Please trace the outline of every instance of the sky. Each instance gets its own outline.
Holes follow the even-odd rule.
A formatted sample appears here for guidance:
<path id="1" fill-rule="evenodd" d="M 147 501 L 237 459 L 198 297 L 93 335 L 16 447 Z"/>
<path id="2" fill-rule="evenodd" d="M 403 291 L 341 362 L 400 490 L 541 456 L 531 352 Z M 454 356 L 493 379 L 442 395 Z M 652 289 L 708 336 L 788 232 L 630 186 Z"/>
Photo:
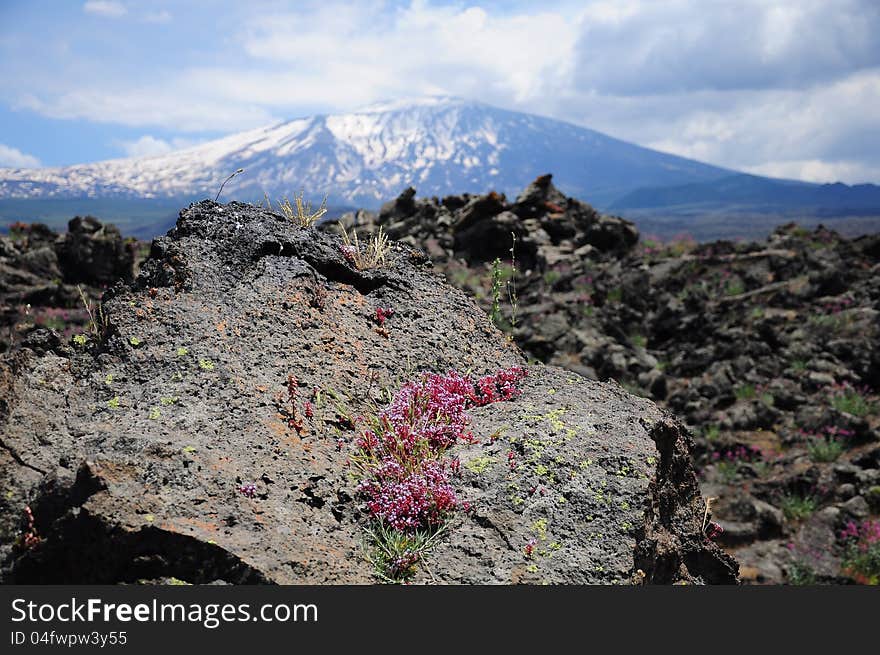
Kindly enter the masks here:
<path id="1" fill-rule="evenodd" d="M 875 0 L 600 0 L 521 2 L 340 1 L 215 0 L 0 0 L 0 166 L 29 167 L 66 165 L 119 157 L 161 154 L 230 133 L 317 113 L 345 112 L 376 101 L 428 94 L 453 95 L 576 123 L 648 147 L 747 172 L 819 182 L 880 183 L 880 4 Z"/>

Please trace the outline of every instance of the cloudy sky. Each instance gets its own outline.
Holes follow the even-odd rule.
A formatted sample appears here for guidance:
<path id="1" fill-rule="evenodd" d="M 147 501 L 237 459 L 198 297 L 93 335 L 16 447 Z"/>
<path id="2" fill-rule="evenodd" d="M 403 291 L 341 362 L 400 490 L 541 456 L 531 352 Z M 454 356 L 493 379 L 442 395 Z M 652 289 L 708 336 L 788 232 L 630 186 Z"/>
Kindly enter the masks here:
<path id="1" fill-rule="evenodd" d="M 54 166 L 132 155 L 157 154 L 232 132 L 309 114 L 349 110 L 374 101 L 431 93 L 455 95 L 565 120 L 647 146 L 731 168 L 809 181 L 880 182 L 880 2 L 874 0 L 634 0 L 511 2 L 350 1 L 318 0 L 313 2 L 172 0 L 0 0 L 0 166 Z"/>

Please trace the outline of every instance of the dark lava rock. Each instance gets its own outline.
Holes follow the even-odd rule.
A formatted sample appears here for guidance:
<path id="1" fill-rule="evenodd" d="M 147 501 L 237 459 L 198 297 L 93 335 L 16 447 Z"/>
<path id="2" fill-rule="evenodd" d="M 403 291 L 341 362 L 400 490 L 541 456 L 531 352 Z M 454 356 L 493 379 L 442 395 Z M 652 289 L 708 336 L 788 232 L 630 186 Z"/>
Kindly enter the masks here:
<path id="1" fill-rule="evenodd" d="M 394 243 L 386 267 L 357 271 L 343 257 L 338 236 L 294 226 L 278 215 L 249 205 L 203 201 L 182 211 L 176 227 L 153 243 L 152 254 L 134 283 L 117 285 L 105 295 L 103 336 L 66 350 L 44 334 L 0 360 L 0 474 L 5 492 L 0 502 L 3 583 L 110 583 L 177 578 L 192 583 L 358 583 L 376 581 L 363 553 L 365 515 L 348 462 L 355 433 L 351 421 L 383 404 L 384 393 L 422 370 L 488 372 L 523 362 L 523 356 L 461 291 L 448 287 L 420 252 Z M 737 582 L 737 563 L 705 537 L 704 506 L 690 458 L 691 439 L 681 425 L 649 401 L 629 395 L 617 385 L 590 381 L 555 367 L 531 366 L 519 398 L 473 410 L 473 431 L 480 443 L 454 448 L 463 463 L 457 491 L 474 509 L 456 515 L 420 575 L 420 581 L 483 583 Z M 285 407 L 288 378 L 295 375 L 299 396 L 315 400 L 314 416 L 292 426 Z M 31 507 L 40 543 L 29 548 L 14 544 L 28 527 L 22 512 Z M 379 307 L 395 310 L 381 330 L 374 320 Z M 253 494 L 239 493 L 242 484 L 253 484 Z M 533 540 L 531 558 L 523 549 Z"/>
<path id="2" fill-rule="evenodd" d="M 66 282 L 71 283 L 81 282 L 98 286 L 111 284 L 120 279 L 131 280 L 133 276 L 134 254 L 132 245 L 124 241 L 118 229 L 114 225 L 103 224 L 92 216 L 73 218 L 68 225 L 68 232 L 63 239 L 56 242 L 56 252 Z"/>
<path id="3" fill-rule="evenodd" d="M 89 332 L 91 319 L 84 305 L 83 296 L 95 310 L 95 303 L 105 288 L 120 279 L 132 280 L 138 242 L 123 238 L 116 227 L 102 224 L 92 217 L 72 219 L 69 232 L 59 235 L 43 224 L 13 224 L 7 236 L 0 236 L 0 353 L 7 350 L 34 330 L 53 329 L 66 338 L 77 332 Z"/>
<path id="4" fill-rule="evenodd" d="M 567 197 L 552 185 L 552 175 L 539 176 L 511 204 L 502 193 L 490 192 L 484 195 L 449 196 L 440 201 L 436 198 L 417 198 L 412 187 L 408 188 L 396 199 L 384 204 L 376 218 L 362 212 L 346 214 L 337 221 L 345 226 L 368 231 L 376 224 L 382 226 L 391 238 L 402 239 L 432 252 L 432 260 L 440 262 L 455 258 L 462 259 L 470 265 L 478 266 L 495 259 L 510 260 L 512 246 L 521 270 L 544 270 L 576 252 L 595 251 L 596 258 L 611 253 L 617 255 L 631 249 L 638 240 L 638 232 L 633 224 L 619 217 L 601 215 L 591 206 L 576 199 Z M 336 222 L 328 222 L 321 227 L 326 231 L 336 231 Z"/>

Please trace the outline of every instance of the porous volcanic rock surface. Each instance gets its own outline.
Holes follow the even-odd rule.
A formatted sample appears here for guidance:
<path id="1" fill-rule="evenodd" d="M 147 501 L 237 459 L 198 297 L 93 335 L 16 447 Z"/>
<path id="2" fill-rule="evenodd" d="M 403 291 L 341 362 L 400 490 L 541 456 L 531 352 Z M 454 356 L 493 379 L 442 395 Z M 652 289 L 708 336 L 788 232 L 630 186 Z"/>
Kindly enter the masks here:
<path id="1" fill-rule="evenodd" d="M 422 253 L 397 242 L 385 267 L 358 272 L 344 259 L 338 236 L 294 226 L 278 215 L 249 205 L 200 202 L 182 211 L 176 227 L 155 243 L 135 282 L 117 284 L 104 295 L 102 323 L 86 342 L 63 339 L 51 329 L 36 329 L 4 356 L 0 370 L 1 577 L 5 583 L 104 583 L 179 580 L 195 583 L 367 583 L 377 581 L 364 553 L 366 516 L 348 460 L 356 433 L 352 421 L 382 406 L 384 394 L 422 371 L 458 370 L 478 375 L 525 362 L 521 353 L 464 293 L 447 285 Z M 417 580 L 472 583 L 689 582 L 736 583 L 737 563 L 704 536 L 704 504 L 690 457 L 691 439 L 678 422 L 649 401 L 630 395 L 616 384 L 591 381 L 553 366 L 532 365 L 518 398 L 471 410 L 477 443 L 454 447 L 463 464 L 455 487 L 474 509 L 457 513 Z M 301 396 L 315 399 L 315 413 L 298 429 L 289 423 L 285 395 L 290 375 L 295 376 Z M 38 543 L 24 543 L 26 505 L 32 510 Z M 378 307 L 395 310 L 382 329 L 375 320 Z M 239 490 L 254 483 L 253 498 Z"/>

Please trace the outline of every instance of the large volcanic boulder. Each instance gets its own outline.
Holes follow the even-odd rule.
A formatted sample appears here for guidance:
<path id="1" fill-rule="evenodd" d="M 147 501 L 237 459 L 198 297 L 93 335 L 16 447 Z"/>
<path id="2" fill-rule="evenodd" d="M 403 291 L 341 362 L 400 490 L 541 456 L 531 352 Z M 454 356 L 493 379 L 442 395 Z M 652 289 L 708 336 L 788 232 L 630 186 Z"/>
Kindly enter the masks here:
<path id="1" fill-rule="evenodd" d="M 182 211 L 176 227 L 153 243 L 151 256 L 133 283 L 118 285 L 105 295 L 99 335 L 66 344 L 48 331 L 37 332 L 1 362 L 0 385 L 2 580 L 8 583 L 52 582 L 113 583 L 176 578 L 188 582 L 368 583 L 378 579 L 363 553 L 369 517 L 352 461 L 361 418 L 375 412 L 404 380 L 418 378 L 420 371 L 461 371 L 476 376 L 523 363 L 523 356 L 463 293 L 446 285 L 419 251 L 395 243 L 383 267 L 358 271 L 338 236 L 294 226 L 279 215 L 249 205 L 203 201 Z M 532 366 L 514 398 L 470 409 L 473 439 L 450 450 L 461 466 L 454 490 L 470 507 L 453 515 L 415 580 L 475 583 L 737 582 L 737 564 L 707 537 L 708 519 L 689 456 L 690 438 L 677 421 L 646 400 L 629 395 L 614 383 L 598 383 L 554 367 Z M 294 417 L 289 403 L 297 394 L 314 404 Z"/>
<path id="2" fill-rule="evenodd" d="M 92 216 L 72 218 L 69 222 L 67 235 L 56 243 L 57 255 L 66 283 L 84 283 L 97 286 L 114 284 L 118 279 L 132 279 L 135 255 L 132 245 L 124 241 L 116 226 L 102 223 Z"/>

